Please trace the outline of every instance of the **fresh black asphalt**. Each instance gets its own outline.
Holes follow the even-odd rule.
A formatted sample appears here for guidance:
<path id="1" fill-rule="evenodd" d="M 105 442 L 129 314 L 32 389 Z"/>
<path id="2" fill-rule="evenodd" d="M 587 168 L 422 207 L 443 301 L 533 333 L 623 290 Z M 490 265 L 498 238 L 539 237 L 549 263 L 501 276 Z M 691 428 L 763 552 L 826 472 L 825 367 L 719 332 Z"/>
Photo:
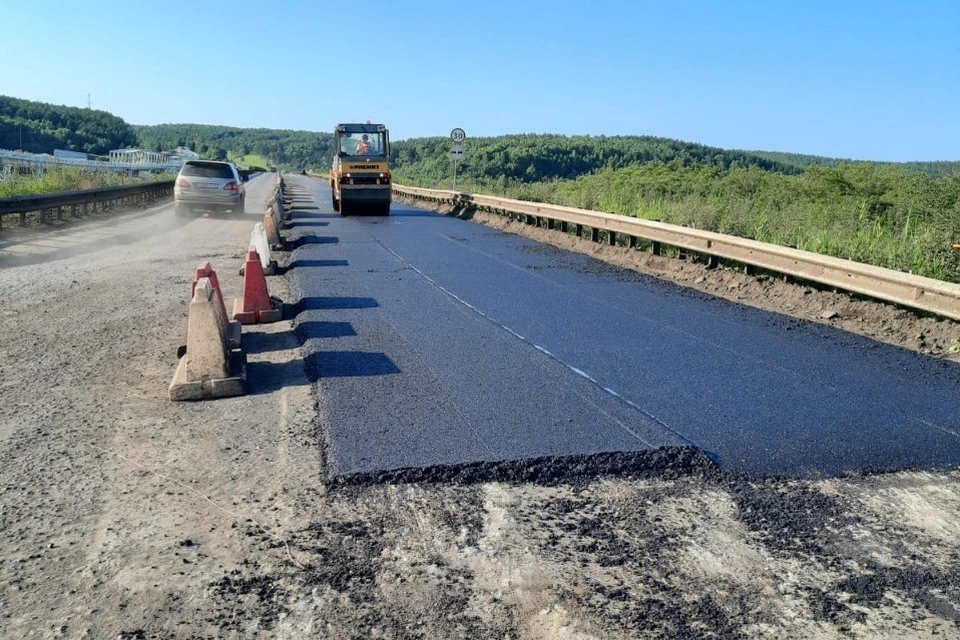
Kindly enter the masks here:
<path id="1" fill-rule="evenodd" d="M 328 459 L 332 476 L 396 469 L 693 445 L 702 449 L 724 469 L 757 474 L 815 477 L 884 469 L 941 467 L 960 464 L 960 366 L 826 327 L 732 303 L 477 224 L 395 203 L 389 218 L 341 217 L 332 211 L 328 186 L 307 177 L 289 178 L 290 188 L 311 194 L 296 198 L 289 237 L 302 236 L 291 256 L 290 279 L 297 325 L 328 437 Z"/>

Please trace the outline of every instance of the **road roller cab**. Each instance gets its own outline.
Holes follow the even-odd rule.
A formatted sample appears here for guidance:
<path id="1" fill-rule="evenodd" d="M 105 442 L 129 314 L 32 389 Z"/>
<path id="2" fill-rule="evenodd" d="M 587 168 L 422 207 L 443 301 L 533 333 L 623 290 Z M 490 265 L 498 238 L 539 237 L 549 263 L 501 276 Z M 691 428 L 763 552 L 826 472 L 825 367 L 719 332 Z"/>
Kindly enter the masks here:
<path id="1" fill-rule="evenodd" d="M 391 202 L 391 177 L 389 163 L 389 132 L 383 124 L 373 124 L 369 122 L 362 124 L 337 124 L 335 131 L 335 145 L 333 163 L 330 175 L 333 208 L 343 215 L 388 215 Z"/>

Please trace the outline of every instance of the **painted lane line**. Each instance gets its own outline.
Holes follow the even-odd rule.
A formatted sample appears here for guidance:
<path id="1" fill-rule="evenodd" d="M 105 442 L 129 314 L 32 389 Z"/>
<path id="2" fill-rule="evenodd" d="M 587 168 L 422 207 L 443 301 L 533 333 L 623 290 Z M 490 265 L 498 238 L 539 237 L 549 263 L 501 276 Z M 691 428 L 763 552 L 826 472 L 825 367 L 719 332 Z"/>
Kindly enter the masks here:
<path id="1" fill-rule="evenodd" d="M 564 361 L 546 349 L 525 338 L 508 326 L 503 324 L 443 286 L 393 250 L 382 243 L 379 239 L 374 239 L 381 247 L 424 279 L 433 286 L 466 307 L 470 309 L 494 325 L 516 337 L 526 344 L 543 353 L 547 357 L 579 376 L 586 379 L 599 389 L 627 405 L 689 445 L 697 447 L 697 444 L 640 406 L 601 384 L 594 378 L 582 370 Z M 614 419 L 623 429 L 648 446 L 653 447 L 653 445 L 619 420 Z"/>
<path id="2" fill-rule="evenodd" d="M 653 326 L 673 332 L 694 342 L 705 344 L 745 360 L 751 360 L 799 379 L 806 383 L 810 381 L 806 376 L 775 361 L 741 352 L 726 345 L 686 330 L 673 324 L 663 323 L 649 316 L 639 313 L 635 309 L 618 305 L 605 298 L 594 296 L 580 290 L 572 290 L 574 294 L 601 304 L 610 305 L 619 310 Z M 454 238 L 439 232 L 432 232 L 436 235 L 467 250 L 493 260 L 531 277 L 544 281 L 554 287 L 570 292 L 571 290 L 553 280 L 539 273 L 534 272 L 524 267 L 466 244 Z M 831 385 L 826 385 L 832 392 L 839 392 L 839 389 Z M 721 318 L 720 321 L 729 324 L 734 324 Z"/>

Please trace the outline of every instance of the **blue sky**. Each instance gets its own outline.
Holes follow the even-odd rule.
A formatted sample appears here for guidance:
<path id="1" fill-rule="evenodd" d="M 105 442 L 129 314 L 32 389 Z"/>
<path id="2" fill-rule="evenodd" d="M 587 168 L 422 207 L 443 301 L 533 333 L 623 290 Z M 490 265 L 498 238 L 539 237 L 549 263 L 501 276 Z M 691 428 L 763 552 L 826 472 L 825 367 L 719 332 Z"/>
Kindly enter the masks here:
<path id="1" fill-rule="evenodd" d="M 877 160 L 960 160 L 960 0 L 706 1 L 484 2 L 328 2 L 324 0 L 177 2 L 31 0 L 5 3 L 0 13 L 0 94 L 82 107 L 89 92 L 94 104 L 137 124 L 188 122 L 328 131 L 335 122 L 370 119 L 388 124 L 394 138 L 446 134 L 456 125 L 470 136 L 523 132 L 657 135 L 731 148 L 775 150 Z"/>

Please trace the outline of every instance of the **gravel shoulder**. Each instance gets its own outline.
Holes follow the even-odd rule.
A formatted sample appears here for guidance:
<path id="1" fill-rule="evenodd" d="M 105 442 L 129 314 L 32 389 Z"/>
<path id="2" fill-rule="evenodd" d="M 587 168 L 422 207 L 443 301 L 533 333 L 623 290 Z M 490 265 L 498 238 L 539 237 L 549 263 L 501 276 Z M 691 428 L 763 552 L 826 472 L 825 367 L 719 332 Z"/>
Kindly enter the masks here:
<path id="1" fill-rule="evenodd" d="M 0 292 L 9 305 L 0 314 L 0 630 L 9 638 L 638 638 L 845 638 L 960 637 L 960 471 L 899 473 L 815 481 L 753 480 L 702 467 L 671 473 L 565 479 L 562 460 L 549 481 L 379 483 L 326 489 L 324 485 L 324 398 L 312 390 L 290 320 L 245 332 L 253 394 L 208 403 L 170 403 L 165 395 L 185 333 L 190 274 L 198 261 L 212 260 L 229 299 L 240 291 L 238 272 L 252 222 L 206 218 L 182 222 L 164 207 L 70 228 L 70 234 L 96 234 L 58 246 L 60 230 L 0 248 L 48 256 L 0 260 Z M 270 277 L 271 293 L 287 297 L 284 277 Z"/>

